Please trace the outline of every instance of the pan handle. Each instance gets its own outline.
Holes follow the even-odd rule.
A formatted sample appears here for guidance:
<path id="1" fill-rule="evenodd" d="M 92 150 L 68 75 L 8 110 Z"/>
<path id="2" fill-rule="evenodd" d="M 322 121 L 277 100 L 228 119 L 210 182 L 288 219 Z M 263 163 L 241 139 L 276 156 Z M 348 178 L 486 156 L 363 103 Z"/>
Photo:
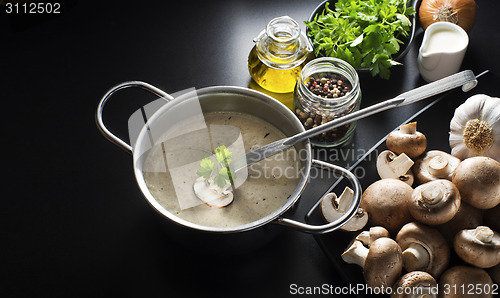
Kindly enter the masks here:
<path id="1" fill-rule="evenodd" d="M 353 197 L 353 201 L 345 214 L 335 221 L 327 224 L 319 225 L 311 225 L 286 218 L 278 218 L 275 222 L 282 225 L 299 230 L 299 231 L 316 234 L 324 234 L 335 230 L 341 227 L 354 216 L 358 209 L 360 204 L 362 191 L 359 181 L 355 175 L 345 168 L 321 161 L 312 159 L 312 165 L 320 168 L 329 170 L 340 173 L 344 177 L 348 179 L 352 186 L 354 191 Z"/>
<path id="2" fill-rule="evenodd" d="M 104 124 L 102 115 L 104 106 L 109 98 L 116 92 L 122 89 L 133 87 L 138 87 L 142 89 L 146 90 L 162 98 L 168 102 L 174 99 L 172 96 L 157 88 L 147 83 L 140 81 L 128 81 L 117 85 L 110 89 L 102 98 L 98 105 L 96 113 L 96 123 L 99 129 L 104 136 L 110 141 L 122 149 L 131 154 L 132 154 L 132 146 L 128 144 L 109 131 Z"/>

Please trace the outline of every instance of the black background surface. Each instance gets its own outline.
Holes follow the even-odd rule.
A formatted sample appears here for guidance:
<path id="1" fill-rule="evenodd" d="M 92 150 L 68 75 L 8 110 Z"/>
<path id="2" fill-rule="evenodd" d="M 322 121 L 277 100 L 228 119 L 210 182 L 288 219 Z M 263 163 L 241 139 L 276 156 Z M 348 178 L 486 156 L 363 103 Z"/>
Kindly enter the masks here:
<path id="1" fill-rule="evenodd" d="M 132 169 L 132 158 L 101 136 L 94 122 L 95 109 L 102 95 L 115 84 L 129 80 L 143 80 L 171 93 L 188 88 L 221 85 L 249 86 L 251 80 L 247 70 L 247 56 L 253 45 L 252 40 L 272 18 L 287 14 L 302 24 L 321 1 L 183 1 L 95 1 L 64 0 L 61 15 L 7 15 L 0 5 L 0 77 L 0 97 L 3 117 L 2 146 L 3 191 L 0 207 L 0 270 L 4 276 L 0 281 L 0 295 L 6 297 L 107 297 L 124 296 L 147 297 L 282 297 L 290 295 L 290 284 L 306 287 L 327 285 L 342 286 L 339 275 L 312 236 L 295 231 L 285 230 L 273 242 L 251 253 L 221 258 L 202 255 L 178 245 L 162 229 L 136 184 Z M 495 74 L 500 74 L 500 36 L 498 15 L 500 2 L 478 0 L 478 16 L 462 68 L 472 69 L 476 74 L 488 68 Z M 416 67 L 416 58 L 423 34 L 419 26 L 414 41 L 403 65 L 393 69 L 389 82 L 361 74 L 362 106 L 367 106 L 423 84 Z M 366 150 L 425 104 L 417 104 L 385 112 L 360 121 L 349 150 Z M 154 98 L 140 91 L 126 90 L 106 107 L 105 122 L 120 136 L 127 137 L 126 121 L 131 113 Z M 300 220 L 333 181 L 312 181 L 300 200 L 295 217 Z M 352 162 L 347 159 L 338 160 L 339 164 Z M 328 156 L 338 156 L 333 148 Z M 428 119 L 441 126 L 439 119 Z M 500 86 L 494 95 L 500 96 Z"/>

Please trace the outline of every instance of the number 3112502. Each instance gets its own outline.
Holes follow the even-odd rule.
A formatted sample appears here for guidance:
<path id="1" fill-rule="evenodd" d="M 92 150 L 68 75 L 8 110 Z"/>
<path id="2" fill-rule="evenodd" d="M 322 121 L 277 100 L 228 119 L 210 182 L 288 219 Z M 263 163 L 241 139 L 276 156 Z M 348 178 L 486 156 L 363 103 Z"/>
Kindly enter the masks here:
<path id="1" fill-rule="evenodd" d="M 61 9 L 61 3 L 39 3 L 6 3 L 5 8 L 6 14 L 59 14 Z"/>

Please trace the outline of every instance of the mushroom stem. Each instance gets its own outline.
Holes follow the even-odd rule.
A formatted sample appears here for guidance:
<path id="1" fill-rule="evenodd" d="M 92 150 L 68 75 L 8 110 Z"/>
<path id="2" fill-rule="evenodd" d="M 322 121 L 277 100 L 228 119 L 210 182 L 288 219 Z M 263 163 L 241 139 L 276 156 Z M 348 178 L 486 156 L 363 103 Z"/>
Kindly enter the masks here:
<path id="1" fill-rule="evenodd" d="M 448 166 L 448 161 L 445 157 L 441 156 L 434 156 L 429 162 L 429 173 L 435 176 L 440 177 L 445 177 L 449 175 L 450 173 Z"/>
<path id="2" fill-rule="evenodd" d="M 355 240 L 362 242 L 365 245 L 369 247 L 369 246 L 371 242 L 370 236 L 370 232 L 368 231 L 363 231 L 357 236 L 356 236 Z"/>
<path id="3" fill-rule="evenodd" d="M 364 246 L 360 241 L 355 240 L 351 246 L 347 248 L 341 256 L 342 258 L 346 263 L 359 265 L 360 266 L 364 268 L 365 261 L 368 254 L 369 249 Z"/>
<path id="4" fill-rule="evenodd" d="M 417 130 L 417 122 L 412 122 L 400 126 L 400 131 L 406 134 L 415 134 Z"/>
<path id="5" fill-rule="evenodd" d="M 494 235 L 494 232 L 489 227 L 483 226 L 479 226 L 475 229 L 474 234 L 475 238 L 479 241 L 483 243 L 491 243 L 493 239 Z"/>
<path id="6" fill-rule="evenodd" d="M 422 199 L 424 204 L 429 205 L 434 205 L 438 203 L 443 199 L 444 195 L 442 188 L 437 186 L 438 185 L 433 185 L 424 189 L 421 193 Z"/>
<path id="7" fill-rule="evenodd" d="M 335 200 L 334 200 L 337 206 L 338 210 L 345 213 L 353 202 L 354 192 L 353 190 L 348 187 L 346 187 L 341 195 Z"/>
<path id="8" fill-rule="evenodd" d="M 429 266 L 430 262 L 430 255 L 426 248 L 422 245 L 418 243 L 412 243 L 402 254 L 403 261 L 404 267 L 408 272 L 415 271 L 423 271 Z"/>
<path id="9" fill-rule="evenodd" d="M 393 170 L 393 171 L 396 176 L 397 177 L 405 175 L 412 166 L 413 166 L 414 163 L 404 152 L 396 157 L 391 161 L 390 160 L 390 165 Z"/>

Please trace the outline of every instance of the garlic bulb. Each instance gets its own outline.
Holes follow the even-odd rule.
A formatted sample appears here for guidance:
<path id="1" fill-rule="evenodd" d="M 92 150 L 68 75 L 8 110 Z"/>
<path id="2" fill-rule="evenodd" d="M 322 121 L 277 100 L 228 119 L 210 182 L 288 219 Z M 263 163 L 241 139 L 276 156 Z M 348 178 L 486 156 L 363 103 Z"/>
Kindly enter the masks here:
<path id="1" fill-rule="evenodd" d="M 461 105 L 456 110 L 450 124 L 450 135 L 449 140 L 453 155 L 461 159 L 476 156 L 487 156 L 500 161 L 500 98 L 492 97 L 482 94 L 477 94 L 469 98 Z"/>

